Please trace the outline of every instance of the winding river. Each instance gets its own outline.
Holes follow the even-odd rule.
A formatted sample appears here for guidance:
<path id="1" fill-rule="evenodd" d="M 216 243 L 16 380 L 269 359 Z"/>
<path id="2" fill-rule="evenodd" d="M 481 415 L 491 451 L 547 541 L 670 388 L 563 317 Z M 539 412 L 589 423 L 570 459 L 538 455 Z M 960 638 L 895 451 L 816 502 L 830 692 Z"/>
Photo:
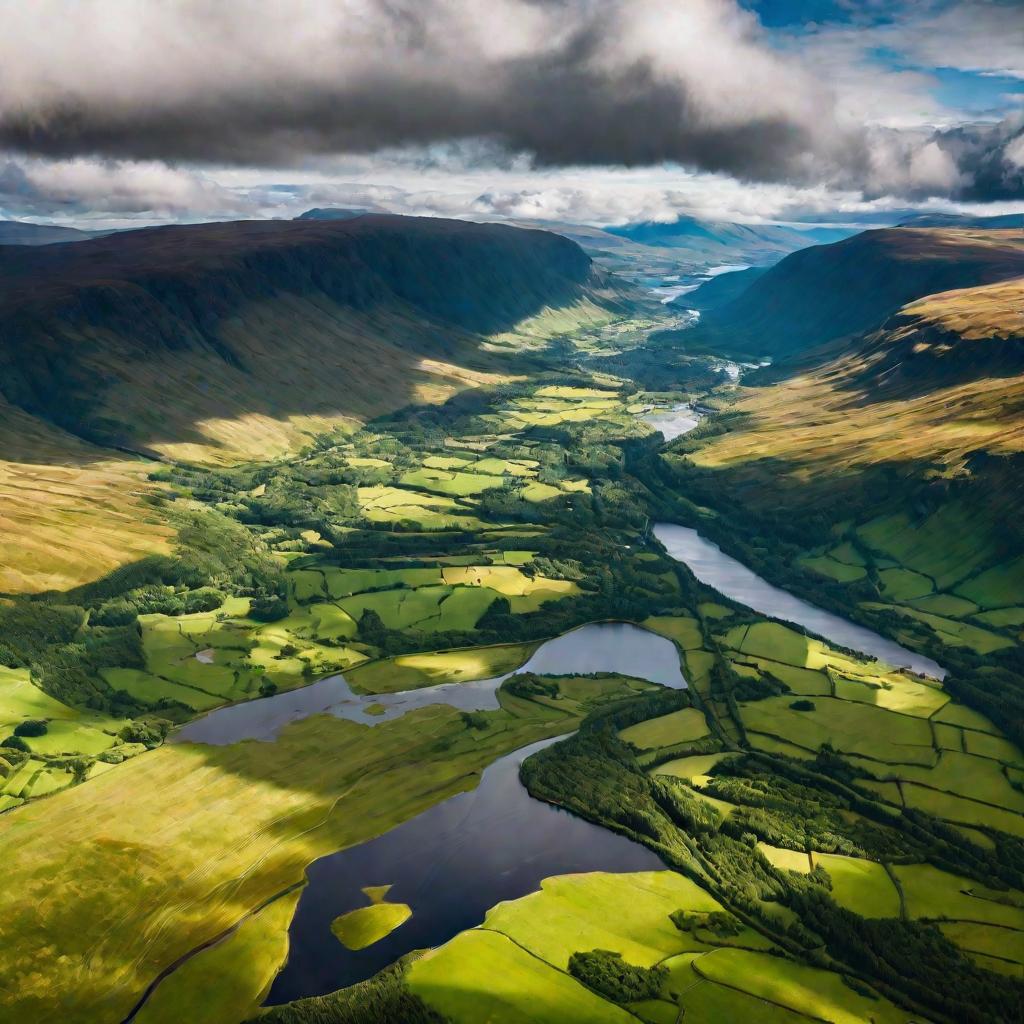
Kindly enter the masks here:
<path id="1" fill-rule="evenodd" d="M 565 737 L 544 740 L 508 754 L 487 767 L 476 790 L 456 795 L 370 841 L 318 859 L 307 870 L 308 879 L 289 929 L 289 957 L 267 996 L 268 1005 L 325 993 L 365 980 L 411 950 L 434 947 L 481 922 L 490 906 L 531 893 L 546 876 L 576 872 L 653 870 L 662 866 L 656 855 L 638 844 L 530 797 L 519 781 L 519 766 L 530 754 Z M 247 738 L 271 742 L 289 722 L 324 712 L 372 726 L 431 704 L 444 703 L 465 711 L 497 708 L 497 688 L 511 673 L 476 682 L 442 685 L 391 694 L 355 694 L 342 674 L 333 676 L 303 689 L 217 710 L 183 728 L 174 740 L 227 745 Z M 661 522 L 653 531 L 669 553 L 719 592 L 758 611 L 800 625 L 835 642 L 892 664 L 941 678 L 943 671 L 939 665 L 869 630 L 809 604 L 769 584 L 690 528 Z M 627 623 L 590 624 L 541 644 L 519 670 L 548 674 L 619 672 L 677 688 L 687 686 L 672 642 Z M 333 935 L 330 924 L 337 916 L 367 904 L 364 886 L 391 886 L 387 899 L 410 905 L 412 916 L 385 938 L 363 950 L 349 951 Z M 685 418 L 683 408 L 671 413 Z"/>
<path id="2" fill-rule="evenodd" d="M 597 870 L 622 872 L 659 869 L 663 863 L 645 847 L 532 798 L 519 782 L 519 766 L 527 756 L 563 737 L 554 737 L 514 751 L 487 767 L 476 790 L 454 796 L 372 840 L 314 861 L 289 931 L 289 957 L 268 995 L 270 1004 L 328 992 L 364 980 L 411 950 L 439 945 L 465 929 L 480 923 L 488 909 L 500 901 L 521 897 L 537 889 L 541 880 L 551 875 Z M 226 745 L 244 739 L 272 740 L 288 722 L 325 712 L 373 726 L 430 704 L 445 703 L 463 710 L 498 708 L 497 689 L 509 674 L 478 682 L 442 685 L 392 694 L 356 695 L 341 674 L 299 690 L 214 711 L 181 730 L 174 740 Z M 519 670 L 551 675 L 613 671 L 680 689 L 686 686 L 676 648 L 669 640 L 626 623 L 590 624 L 543 643 Z M 373 885 L 391 885 L 387 899 L 408 904 L 414 915 L 390 935 L 362 951 L 348 951 L 330 929 L 333 918 L 367 903 L 362 888 Z M 366 712 L 373 703 L 385 707 L 381 715 Z"/>
<path id="3" fill-rule="evenodd" d="M 674 688 L 685 687 L 677 652 L 672 642 L 627 623 L 594 623 L 579 628 L 541 644 L 531 657 L 513 672 L 474 682 L 444 684 L 394 693 L 361 695 L 354 693 L 342 674 L 332 676 L 303 688 L 215 710 L 180 729 L 171 742 L 195 742 L 222 746 L 248 739 L 272 741 L 286 724 L 317 714 L 326 713 L 371 726 L 397 718 L 417 708 L 444 703 L 464 711 L 497 709 L 497 690 L 503 681 L 517 672 L 557 675 L 578 673 L 609 672 L 642 678 Z"/>

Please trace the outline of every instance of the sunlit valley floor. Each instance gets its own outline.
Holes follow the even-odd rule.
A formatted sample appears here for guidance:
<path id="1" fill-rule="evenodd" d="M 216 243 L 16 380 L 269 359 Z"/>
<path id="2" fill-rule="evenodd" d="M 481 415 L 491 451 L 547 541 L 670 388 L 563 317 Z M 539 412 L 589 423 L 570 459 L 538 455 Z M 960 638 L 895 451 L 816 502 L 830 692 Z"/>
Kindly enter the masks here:
<path id="1" fill-rule="evenodd" d="M 32 460 L 9 447 L 15 481 L 34 469 L 47 534 L 7 576 L 0 611 L 1 1013 L 24 1021 L 1015 1021 L 1024 989 L 1024 541 L 1012 524 L 1022 367 L 1005 319 L 1020 295 L 1010 283 L 980 281 L 963 302 L 947 296 L 894 310 L 876 331 L 735 382 L 712 353 L 688 346 L 675 309 L 617 308 L 608 291 L 573 295 L 489 334 L 482 357 L 465 336 L 464 368 L 429 395 L 400 387 L 386 409 L 353 405 L 346 418 L 297 421 L 265 409 L 260 423 L 288 423 L 261 462 L 244 437 L 246 421 L 195 436 L 151 437 L 133 453 L 113 449 L 108 406 L 91 412 L 94 438 L 73 440 L 74 459 L 53 452 L 62 426 L 36 417 L 21 431 L 44 456 Z M 461 809 L 488 798 L 482 775 L 517 750 L 545 742 L 506 778 L 555 820 L 598 829 L 623 846 L 607 847 L 609 863 L 539 879 L 426 949 L 402 943 L 425 911 L 397 877 L 345 877 L 343 898 L 320 941 L 351 964 L 350 979 L 334 993 L 297 971 L 303 903 L 337 851 L 352 851 L 417 822 L 443 822 L 448 861 L 473 851 Z M 769 581 L 907 648 L 882 662 L 714 588 L 659 540 L 659 522 L 696 528 Z M 86 485 L 124 496 L 76 564 L 75 504 Z M 647 422 L 654 410 L 688 405 L 698 426 L 668 441 Z M 979 372 L 957 345 L 1001 345 L 991 366 Z M 402 957 L 379 972 L 372 950 L 396 948 Z M 944 668 L 930 675 L 901 668 L 917 656 Z"/>

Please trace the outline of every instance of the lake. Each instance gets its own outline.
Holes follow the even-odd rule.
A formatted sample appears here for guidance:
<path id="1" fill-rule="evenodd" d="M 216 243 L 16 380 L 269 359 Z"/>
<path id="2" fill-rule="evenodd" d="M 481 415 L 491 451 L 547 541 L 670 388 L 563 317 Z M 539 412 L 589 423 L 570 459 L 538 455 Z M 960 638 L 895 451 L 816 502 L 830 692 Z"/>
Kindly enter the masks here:
<path id="1" fill-rule="evenodd" d="M 537 742 L 499 759 L 484 771 L 479 786 L 433 807 L 375 839 L 318 860 L 307 869 L 308 881 L 289 929 L 290 952 L 286 964 L 273 983 L 266 1003 L 275 1004 L 331 991 L 364 980 L 412 950 L 435 947 L 481 922 L 488 910 L 500 901 L 519 898 L 537 890 L 542 879 L 553 875 L 596 870 L 626 872 L 665 868 L 657 856 L 641 845 L 531 797 L 519 781 L 519 766 L 529 755 L 565 737 Z M 387 899 L 411 906 L 412 917 L 384 939 L 363 950 L 350 951 L 331 933 L 331 923 L 338 915 L 367 904 L 362 886 L 391 884 Z"/>

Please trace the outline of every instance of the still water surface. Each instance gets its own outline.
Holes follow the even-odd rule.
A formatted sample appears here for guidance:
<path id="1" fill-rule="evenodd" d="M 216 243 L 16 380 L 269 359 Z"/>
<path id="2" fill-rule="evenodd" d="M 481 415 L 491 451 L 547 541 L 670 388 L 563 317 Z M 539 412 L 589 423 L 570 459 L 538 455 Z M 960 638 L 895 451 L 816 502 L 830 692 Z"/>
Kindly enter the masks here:
<path id="1" fill-rule="evenodd" d="M 621 872 L 664 869 L 663 862 L 643 846 L 530 797 L 519 781 L 519 765 L 531 754 L 561 738 L 535 743 L 503 757 L 486 769 L 476 790 L 455 796 L 369 842 L 319 859 L 307 871 L 309 882 L 300 899 L 289 933 L 289 959 L 271 988 L 267 1002 L 273 1004 L 327 992 L 364 980 L 412 950 L 434 947 L 482 921 L 488 909 L 502 901 L 522 897 L 537 889 L 542 879 L 554 875 L 597 870 Z M 367 904 L 362 886 L 391 884 L 387 899 L 410 905 L 414 915 L 386 938 L 361 951 L 349 951 L 334 937 L 330 927 L 335 916 Z"/>
<path id="2" fill-rule="evenodd" d="M 717 545 L 703 537 L 695 530 L 675 524 L 659 523 L 654 528 L 655 535 L 672 557 L 686 564 L 698 579 L 730 598 L 758 612 L 800 625 L 814 633 L 841 646 L 855 650 L 896 667 L 908 667 L 914 671 L 941 679 L 946 671 L 932 659 L 914 652 L 871 630 L 815 606 L 767 582 L 737 560 L 725 554 Z"/>
<path id="3" fill-rule="evenodd" d="M 498 708 L 497 689 L 514 671 L 493 678 L 467 683 L 452 683 L 388 694 L 356 695 L 341 673 L 300 689 L 215 710 L 183 727 L 172 740 L 223 745 L 250 739 L 273 741 L 286 724 L 323 712 L 371 726 L 399 717 L 416 708 L 443 703 L 463 710 L 492 710 Z M 685 687 L 677 652 L 670 640 L 625 623 L 601 623 L 586 625 L 542 644 L 517 672 L 560 674 L 607 672 L 633 676 L 675 688 Z M 384 710 L 374 715 L 367 708 L 376 705 Z"/>

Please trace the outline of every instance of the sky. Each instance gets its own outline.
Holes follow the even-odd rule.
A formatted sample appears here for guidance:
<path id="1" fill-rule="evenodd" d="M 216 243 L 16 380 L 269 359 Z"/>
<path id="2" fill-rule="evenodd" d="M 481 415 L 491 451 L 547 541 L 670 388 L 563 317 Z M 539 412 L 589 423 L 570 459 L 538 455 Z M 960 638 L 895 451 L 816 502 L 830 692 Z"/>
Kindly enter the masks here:
<path id="1" fill-rule="evenodd" d="M 1024 212 L 1024 0 L 135 0 L 0 0 L 0 217 L 95 227 L 247 217 L 291 217 L 312 206 L 343 206 L 458 217 L 615 224 L 690 215 L 717 220 L 842 223 L 899 216 L 908 210 Z"/>

